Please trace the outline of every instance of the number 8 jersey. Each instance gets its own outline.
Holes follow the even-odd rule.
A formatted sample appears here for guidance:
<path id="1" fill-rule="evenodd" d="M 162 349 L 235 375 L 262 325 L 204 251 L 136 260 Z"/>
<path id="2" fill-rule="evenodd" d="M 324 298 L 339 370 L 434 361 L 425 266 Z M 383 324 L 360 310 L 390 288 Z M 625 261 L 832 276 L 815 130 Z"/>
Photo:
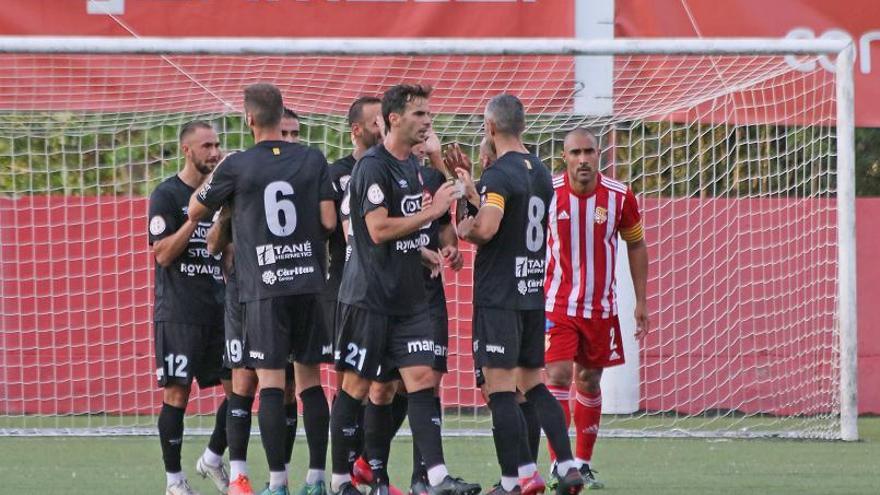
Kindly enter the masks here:
<path id="1" fill-rule="evenodd" d="M 196 198 L 206 206 L 215 209 L 228 202 L 235 205 L 232 221 L 235 254 L 234 258 L 241 302 L 288 295 L 320 293 L 324 288 L 326 255 L 324 244 L 326 237 L 320 221 L 320 201 L 332 201 L 335 196 L 329 177 L 326 159 L 318 150 L 299 144 L 276 141 L 263 141 L 245 151 L 228 155 L 216 168 L 210 180 L 200 190 Z"/>
<path id="2" fill-rule="evenodd" d="M 478 188 L 481 198 L 481 207 L 496 207 L 504 213 L 497 233 L 489 242 L 479 247 L 476 255 L 474 271 L 475 275 L 474 306 L 522 310 L 542 309 L 544 305 L 544 289 L 547 217 L 545 212 L 553 194 L 552 179 L 548 170 L 536 156 L 527 153 L 507 152 L 483 172 Z"/>

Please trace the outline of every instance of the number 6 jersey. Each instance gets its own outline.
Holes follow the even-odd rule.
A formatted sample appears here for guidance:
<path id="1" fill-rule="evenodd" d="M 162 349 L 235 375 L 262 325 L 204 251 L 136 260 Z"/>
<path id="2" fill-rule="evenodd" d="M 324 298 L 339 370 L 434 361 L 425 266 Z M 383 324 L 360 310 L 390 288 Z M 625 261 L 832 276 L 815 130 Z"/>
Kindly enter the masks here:
<path id="1" fill-rule="evenodd" d="M 504 213 L 497 233 L 489 242 L 479 247 L 475 258 L 474 275 L 475 279 L 474 296 L 474 306 L 521 310 L 543 309 L 544 305 L 544 286 L 547 222 L 546 209 L 553 195 L 552 180 L 549 171 L 537 157 L 528 153 L 507 152 L 483 172 L 478 188 L 481 198 L 481 208 L 492 207 L 498 208 Z"/>
<path id="2" fill-rule="evenodd" d="M 318 150 L 300 144 L 277 141 L 263 141 L 244 151 L 228 155 L 216 168 L 210 180 L 200 190 L 196 198 L 206 206 L 215 209 L 228 202 L 235 205 L 232 221 L 233 237 L 236 248 L 234 260 L 239 284 L 240 302 L 244 302 L 287 295 L 320 293 L 324 288 L 326 255 L 324 243 L 326 236 L 320 221 L 320 201 L 335 199 L 326 160 Z"/>

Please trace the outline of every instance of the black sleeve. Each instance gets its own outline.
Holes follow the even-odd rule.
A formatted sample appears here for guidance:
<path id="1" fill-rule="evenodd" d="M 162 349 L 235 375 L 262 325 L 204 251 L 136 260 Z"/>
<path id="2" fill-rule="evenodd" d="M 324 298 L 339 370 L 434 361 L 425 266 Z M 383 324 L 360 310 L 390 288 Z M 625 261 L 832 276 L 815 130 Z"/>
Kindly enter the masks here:
<path id="1" fill-rule="evenodd" d="M 181 227 L 180 220 L 180 205 L 175 204 L 171 195 L 167 194 L 161 184 L 150 196 L 149 205 L 149 241 L 150 245 L 174 233 Z"/>
<path id="2" fill-rule="evenodd" d="M 217 165 L 208 181 L 199 190 L 197 196 L 198 201 L 210 209 L 215 210 L 227 202 L 235 190 L 236 177 L 235 171 L 237 171 L 235 154 L 233 153 L 228 155 Z"/>
<path id="3" fill-rule="evenodd" d="M 389 210 L 388 199 L 392 193 L 389 183 L 386 170 L 380 160 L 370 156 L 362 158 L 358 165 L 358 172 L 356 197 L 351 198 L 351 200 L 356 200 L 361 207 L 361 211 L 364 216 L 375 209 L 382 208 Z"/>
<path id="4" fill-rule="evenodd" d="M 483 172 L 480 179 L 478 191 L 480 195 L 481 201 L 480 208 L 490 205 L 497 207 L 504 211 L 505 202 L 509 199 L 510 193 L 506 178 L 502 172 L 493 168 L 489 168 Z"/>

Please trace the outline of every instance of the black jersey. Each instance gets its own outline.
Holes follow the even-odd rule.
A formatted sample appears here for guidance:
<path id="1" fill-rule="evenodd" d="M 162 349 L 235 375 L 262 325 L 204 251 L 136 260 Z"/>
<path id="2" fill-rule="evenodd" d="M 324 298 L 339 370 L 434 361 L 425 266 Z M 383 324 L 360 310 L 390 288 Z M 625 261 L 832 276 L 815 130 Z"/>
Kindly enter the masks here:
<path id="1" fill-rule="evenodd" d="M 473 303 L 477 306 L 522 310 L 540 309 L 544 307 L 544 286 L 547 217 L 546 211 L 553 194 L 551 174 L 537 157 L 528 153 L 507 152 L 483 172 L 480 182 L 481 207 L 500 207 L 504 213 L 497 233 L 489 242 L 479 247 L 476 255 L 474 269 L 475 282 Z"/>
<path id="2" fill-rule="evenodd" d="M 325 235 L 320 220 L 320 201 L 334 199 L 325 159 L 320 151 L 300 144 L 277 141 L 263 141 L 245 151 L 229 155 L 217 166 L 210 181 L 200 189 L 197 199 L 212 210 L 233 200 L 235 206 L 232 219 L 235 254 L 234 261 L 239 284 L 241 302 L 288 295 L 320 293 L 324 289 Z"/>
<path id="3" fill-rule="evenodd" d="M 388 315 L 406 315 L 424 311 L 426 307 L 420 248 L 428 244 L 427 225 L 401 238 L 378 244 L 372 241 L 366 226 L 365 215 L 378 208 L 386 208 L 390 217 L 412 216 L 421 211 L 422 193 L 418 163 L 414 156 L 404 161 L 397 160 L 380 144 L 370 149 L 357 163 L 349 185 L 350 230 L 352 251 L 350 259 L 345 265 L 338 301 Z"/>
<path id="4" fill-rule="evenodd" d="M 445 294 L 441 275 L 431 278 L 429 269 L 423 268 L 426 290 L 426 297 L 429 302 L 438 303 L 441 301 L 445 305 Z M 420 172 L 423 183 L 423 190 L 432 197 L 443 183 L 447 180 L 444 175 L 436 169 L 429 167 L 421 167 Z M 436 251 L 440 248 L 439 233 L 441 226 L 448 225 L 451 221 L 451 216 L 448 211 L 441 217 L 431 222 L 428 228 L 424 230 L 428 235 L 429 240 L 426 247 L 431 250 Z"/>
<path id="5" fill-rule="evenodd" d="M 335 201 L 337 216 L 337 227 L 329 236 L 328 245 L 329 258 L 328 263 L 328 291 L 332 291 L 335 299 L 341 280 L 346 257 L 346 249 L 347 245 L 342 223 L 343 215 L 340 210 L 342 200 L 347 190 L 351 175 L 356 161 L 351 154 L 334 162 L 329 169 L 329 176 L 337 195 Z"/>
<path id="6" fill-rule="evenodd" d="M 155 270 L 155 288 L 154 321 L 210 325 L 222 324 L 224 289 L 220 257 L 210 255 L 207 250 L 206 235 L 213 222 L 208 220 L 199 223 L 182 254 L 167 267 L 163 267 L 156 263 Z M 175 175 L 161 182 L 151 195 L 149 205 L 149 241 L 151 245 L 175 233 L 188 219 L 187 213 L 189 200 L 194 190 Z"/>

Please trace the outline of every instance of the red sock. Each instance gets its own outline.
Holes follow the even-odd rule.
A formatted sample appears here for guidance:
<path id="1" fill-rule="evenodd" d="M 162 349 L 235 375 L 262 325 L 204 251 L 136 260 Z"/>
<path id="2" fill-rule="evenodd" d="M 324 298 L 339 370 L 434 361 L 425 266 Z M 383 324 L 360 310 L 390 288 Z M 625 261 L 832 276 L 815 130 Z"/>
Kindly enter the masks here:
<path id="1" fill-rule="evenodd" d="M 552 385 L 548 385 L 547 388 L 551 393 L 559 402 L 562 408 L 565 418 L 566 431 L 570 427 L 571 421 L 570 398 L 570 387 L 560 387 Z M 551 461 L 555 461 L 556 457 L 555 453 L 549 443 L 547 441 L 547 446 Z"/>
<path id="2" fill-rule="evenodd" d="M 576 396 L 574 419 L 577 430 L 576 439 L 576 457 L 580 460 L 590 462 L 594 446 L 596 442 L 598 432 L 601 418 L 601 392 L 595 395 L 589 395 L 578 392 Z"/>

